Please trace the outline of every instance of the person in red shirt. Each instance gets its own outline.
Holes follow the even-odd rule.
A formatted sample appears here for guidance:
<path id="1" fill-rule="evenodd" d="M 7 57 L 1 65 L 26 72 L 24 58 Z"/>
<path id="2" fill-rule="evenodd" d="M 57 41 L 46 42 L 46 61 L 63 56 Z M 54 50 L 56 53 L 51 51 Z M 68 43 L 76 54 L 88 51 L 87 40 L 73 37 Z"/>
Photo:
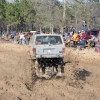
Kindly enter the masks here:
<path id="1" fill-rule="evenodd" d="M 86 36 L 85 31 L 83 29 L 82 32 L 80 34 L 80 39 L 79 44 L 83 46 L 85 49 L 86 45 L 86 38 L 85 40 Z"/>

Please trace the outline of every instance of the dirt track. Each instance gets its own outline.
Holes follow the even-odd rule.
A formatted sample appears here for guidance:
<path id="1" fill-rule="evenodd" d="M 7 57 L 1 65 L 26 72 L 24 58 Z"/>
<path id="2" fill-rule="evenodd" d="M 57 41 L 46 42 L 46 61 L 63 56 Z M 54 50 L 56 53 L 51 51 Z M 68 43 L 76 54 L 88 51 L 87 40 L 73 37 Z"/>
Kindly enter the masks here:
<path id="1" fill-rule="evenodd" d="M 27 89 L 27 83 L 26 85 L 24 84 L 25 80 L 24 80 L 27 75 L 26 75 L 25 71 L 27 70 L 31 73 L 29 69 L 27 68 L 29 67 L 33 68 L 35 66 L 34 65 L 30 57 L 29 50 L 31 49 L 27 46 L 23 45 L 17 45 L 1 41 L 0 42 L 0 100 L 100 100 L 100 69 L 99 71 L 100 63 L 100 54 L 94 52 L 94 49 L 78 51 L 71 48 L 67 48 L 66 52 L 66 56 L 65 61 L 66 62 L 65 69 L 64 77 L 62 79 L 58 79 L 52 78 L 51 80 L 37 79 L 37 80 L 33 86 L 33 90 L 31 91 Z"/>

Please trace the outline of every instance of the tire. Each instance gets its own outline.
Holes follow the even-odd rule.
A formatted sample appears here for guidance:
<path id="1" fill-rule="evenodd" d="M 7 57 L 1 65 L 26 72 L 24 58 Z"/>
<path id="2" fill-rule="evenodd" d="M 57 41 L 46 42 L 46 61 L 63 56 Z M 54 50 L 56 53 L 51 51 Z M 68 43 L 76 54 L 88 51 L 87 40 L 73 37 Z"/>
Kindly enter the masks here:
<path id="1" fill-rule="evenodd" d="M 91 47 L 95 47 L 95 43 L 93 42 L 91 42 L 90 45 Z"/>

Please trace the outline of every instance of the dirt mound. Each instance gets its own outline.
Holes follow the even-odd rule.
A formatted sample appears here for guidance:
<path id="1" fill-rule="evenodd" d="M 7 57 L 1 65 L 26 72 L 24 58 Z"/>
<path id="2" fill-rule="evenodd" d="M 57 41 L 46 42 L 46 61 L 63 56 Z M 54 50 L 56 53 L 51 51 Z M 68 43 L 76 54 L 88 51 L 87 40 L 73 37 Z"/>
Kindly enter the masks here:
<path id="1" fill-rule="evenodd" d="M 67 48 L 66 52 L 65 63 L 65 72 L 63 77 L 59 79 L 57 79 L 54 77 L 50 80 L 38 79 L 33 75 L 34 73 L 34 64 L 32 60 L 31 59 L 29 51 L 30 51 L 30 47 L 23 45 L 13 44 L 0 41 L 0 100 L 100 100 L 100 84 L 99 86 L 100 81 L 99 79 L 100 75 L 100 71 L 98 70 L 100 66 L 100 54 L 96 53 L 95 53 L 93 49 L 89 50 L 83 50 L 81 51 L 75 50 L 71 48 Z M 35 84 L 33 83 L 35 80 Z M 31 75 L 32 77 L 29 76 Z M 31 92 L 30 90 L 31 88 Z"/>

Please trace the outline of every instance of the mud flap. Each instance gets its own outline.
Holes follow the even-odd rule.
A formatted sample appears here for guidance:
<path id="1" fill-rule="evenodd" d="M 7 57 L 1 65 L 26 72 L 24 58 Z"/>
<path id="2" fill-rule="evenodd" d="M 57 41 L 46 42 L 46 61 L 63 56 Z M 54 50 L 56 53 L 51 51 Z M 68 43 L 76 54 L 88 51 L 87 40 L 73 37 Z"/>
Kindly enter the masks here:
<path id="1" fill-rule="evenodd" d="M 57 69 L 58 71 L 56 75 L 56 78 L 62 77 L 62 73 L 61 68 L 63 66 L 60 65 L 59 64 Z"/>
<path id="2" fill-rule="evenodd" d="M 35 64 L 36 74 L 39 78 L 40 77 L 40 73 L 39 66 L 37 61 L 36 59 Z"/>

